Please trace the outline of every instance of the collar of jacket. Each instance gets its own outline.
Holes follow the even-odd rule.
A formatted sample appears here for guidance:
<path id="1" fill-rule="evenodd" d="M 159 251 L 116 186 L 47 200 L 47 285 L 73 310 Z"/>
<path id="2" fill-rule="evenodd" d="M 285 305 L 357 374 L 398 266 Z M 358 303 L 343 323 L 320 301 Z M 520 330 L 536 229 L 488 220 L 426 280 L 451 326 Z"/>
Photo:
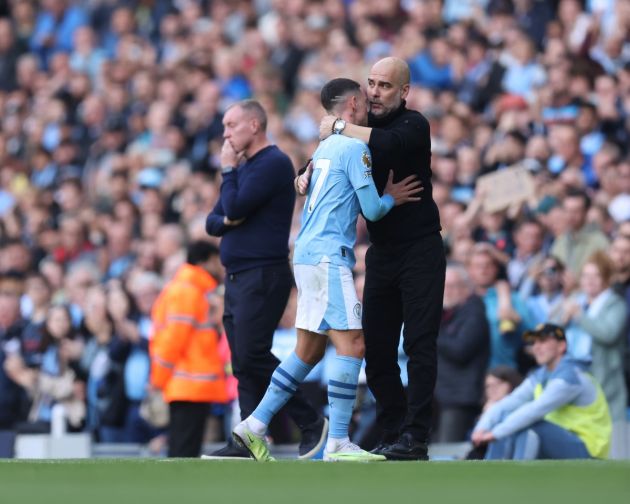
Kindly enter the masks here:
<path id="1" fill-rule="evenodd" d="M 204 291 L 213 291 L 217 286 L 217 282 L 207 271 L 200 267 L 186 263 L 181 266 L 177 271 L 173 279 L 174 282 L 191 283 L 198 287 Z"/>
<path id="2" fill-rule="evenodd" d="M 394 119 L 402 114 L 406 111 L 406 100 L 402 100 L 402 102 L 398 109 L 395 110 L 385 116 L 378 118 L 370 113 L 368 123 L 369 127 L 380 127 L 391 123 Z"/>

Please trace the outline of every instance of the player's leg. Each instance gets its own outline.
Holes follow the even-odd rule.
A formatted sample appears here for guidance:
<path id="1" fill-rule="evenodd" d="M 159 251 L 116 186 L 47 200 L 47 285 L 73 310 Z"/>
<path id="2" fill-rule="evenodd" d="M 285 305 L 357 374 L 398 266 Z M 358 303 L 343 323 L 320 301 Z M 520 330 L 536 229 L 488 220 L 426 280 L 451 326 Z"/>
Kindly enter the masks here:
<path id="1" fill-rule="evenodd" d="M 329 265 L 329 302 L 325 318 L 326 324 L 331 327 L 328 332 L 337 354 L 331 366 L 328 389 L 330 424 L 324 459 L 332 461 L 370 461 L 385 460 L 385 457 L 367 452 L 350 442 L 348 430 L 356 398 L 359 374 L 365 351 L 365 345 L 361 325 L 361 306 L 357 298 L 351 271 L 344 267 Z"/>
<path id="2" fill-rule="evenodd" d="M 269 451 L 264 439 L 265 434 L 272 419 L 279 410 L 290 400 L 313 367 L 323 356 L 326 345 L 326 336 L 298 329 L 298 339 L 295 351 L 281 362 L 272 375 L 271 381 L 263 398 L 251 415 L 237 425 L 233 432 L 235 441 L 249 450 L 251 454 L 256 460 L 263 461 L 270 459 Z"/>
<path id="3" fill-rule="evenodd" d="M 234 438 L 240 444 L 246 447 L 257 460 L 265 460 L 270 457 L 264 439 L 269 423 L 278 410 L 290 400 L 313 367 L 323 356 L 326 344 L 326 337 L 318 332 L 326 306 L 318 306 L 318 301 L 326 299 L 323 280 L 326 269 L 315 266 L 295 265 L 295 275 L 298 292 L 296 323 L 298 330 L 298 340 L 295 351 L 275 368 L 263 398 L 251 414 L 234 428 Z"/>

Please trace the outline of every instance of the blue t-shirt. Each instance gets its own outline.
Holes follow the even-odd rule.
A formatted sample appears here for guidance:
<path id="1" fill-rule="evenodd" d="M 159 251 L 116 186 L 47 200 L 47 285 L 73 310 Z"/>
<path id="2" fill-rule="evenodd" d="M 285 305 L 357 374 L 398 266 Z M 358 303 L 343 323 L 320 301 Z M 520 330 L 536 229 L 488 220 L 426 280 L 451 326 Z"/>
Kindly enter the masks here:
<path id="1" fill-rule="evenodd" d="M 356 262 L 353 249 L 356 239 L 356 223 L 361 207 L 356 191 L 367 186 L 373 186 L 371 154 L 366 144 L 358 140 L 339 135 L 333 135 L 320 143 L 313 157 L 313 173 L 302 216 L 302 225 L 296 241 L 293 262 L 297 264 L 306 264 L 315 265 L 321 262 L 327 262 L 352 268 Z"/>

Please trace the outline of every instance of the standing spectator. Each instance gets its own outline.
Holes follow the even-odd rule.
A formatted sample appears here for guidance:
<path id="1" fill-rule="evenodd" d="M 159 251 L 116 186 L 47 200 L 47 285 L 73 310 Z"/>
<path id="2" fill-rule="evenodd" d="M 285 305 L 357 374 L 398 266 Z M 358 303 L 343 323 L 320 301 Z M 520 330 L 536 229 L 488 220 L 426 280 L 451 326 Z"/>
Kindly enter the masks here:
<path id="1" fill-rule="evenodd" d="M 542 259 L 542 249 L 544 233 L 542 226 L 538 221 L 532 220 L 525 220 L 517 226 L 514 234 L 515 248 L 513 256 L 508 263 L 507 268 L 507 274 L 510 285 L 513 289 L 518 291 L 527 277 L 530 276 L 532 268 L 540 263 Z"/>
<path id="2" fill-rule="evenodd" d="M 109 356 L 109 350 L 114 339 L 114 331 L 113 322 L 107 312 L 107 302 L 105 290 L 102 285 L 95 285 L 86 291 L 86 311 L 79 330 L 85 341 L 85 347 L 79 363 L 80 368 L 86 379 L 87 419 L 87 428 L 101 442 L 123 442 L 122 436 L 117 435 L 119 430 L 103 421 L 103 414 L 116 399 L 112 396 L 117 392 L 114 387 L 108 387 L 107 394 L 103 394 L 99 389 L 111 367 Z"/>
<path id="3" fill-rule="evenodd" d="M 575 358 L 590 363 L 593 376 L 601 385 L 607 400 L 613 422 L 625 420 L 627 400 L 623 366 L 625 354 L 625 331 L 627 320 L 627 309 L 625 301 L 610 288 L 615 266 L 605 252 L 598 251 L 591 256 L 584 265 L 580 279 L 580 291 L 565 302 L 562 310 L 563 322 L 568 325 L 567 332 L 567 339 L 570 345 L 569 352 Z"/>
<path id="4" fill-rule="evenodd" d="M 492 245 L 483 243 L 475 245 L 469 258 L 468 271 L 475 288 L 476 293 L 483 298 L 486 309 L 486 316 L 489 322 L 491 343 L 489 366 L 506 365 L 518 369 L 518 357 L 521 346 L 521 341 L 520 337 L 524 329 L 531 327 L 530 317 L 525 304 L 517 294 L 511 291 L 508 283 L 504 280 L 499 279 L 499 270 L 500 264 L 496 254 L 496 250 Z"/>
<path id="5" fill-rule="evenodd" d="M 22 313 L 27 322 L 22 333 L 21 340 L 21 348 L 22 354 L 27 366 L 39 366 L 41 363 L 41 354 L 39 350 L 41 343 L 46 317 L 51 303 L 52 295 L 52 287 L 44 275 L 40 273 L 36 273 L 27 277 L 25 295 L 22 299 Z"/>
<path id="6" fill-rule="evenodd" d="M 556 258 L 552 256 L 548 256 L 532 272 L 532 277 L 528 278 L 528 283 L 532 286 L 528 286 L 523 290 L 534 292 L 537 287 L 539 293 L 530 295 L 524 298 L 531 316 L 533 324 L 539 324 L 555 318 L 561 307 L 565 299 L 562 280 L 564 272 L 564 265 Z"/>
<path id="7" fill-rule="evenodd" d="M 482 400 L 484 378 L 488 363 L 490 347 L 488 323 L 485 314 L 484 302 L 473 292 L 473 286 L 464 266 L 457 264 L 449 264 L 446 268 L 443 312 L 439 335 L 437 340 L 438 370 L 435 393 L 439 416 L 437 434 L 434 439 L 438 442 L 453 442 L 464 441 L 479 414 Z"/>
<path id="8" fill-rule="evenodd" d="M 608 239 L 601 231 L 592 229 L 586 225 L 586 217 L 592 201 L 587 194 L 580 190 L 570 189 L 564 199 L 562 204 L 566 218 L 567 230 L 555 240 L 550 252 L 554 256 L 561 260 L 569 272 L 568 279 L 573 284 L 564 286 L 570 290 L 575 284 L 575 280 L 589 256 L 598 250 L 604 250 L 608 248 Z"/>
<path id="9" fill-rule="evenodd" d="M 21 355 L 16 354 L 5 364 L 7 373 L 26 388 L 33 399 L 28 418 L 29 422 L 35 424 L 37 428 L 49 432 L 52 415 L 52 410 L 55 405 L 63 405 L 65 418 L 68 426 L 75 432 L 83 428 L 86 415 L 84 384 L 78 374 L 80 358 L 84 348 L 83 340 L 79 338 L 73 328 L 69 308 L 65 305 L 52 305 L 48 311 L 39 350 L 41 354 L 41 365 L 36 368 L 29 368 Z"/>
<path id="10" fill-rule="evenodd" d="M 82 8 L 77 5 L 70 5 L 69 0 L 43 0 L 43 9 L 37 16 L 34 31 L 31 36 L 30 45 L 32 50 L 39 55 L 42 65 L 46 68 L 52 56 L 57 52 L 71 53 L 74 43 L 74 33 L 78 28 L 87 24 L 87 18 Z"/>
<path id="11" fill-rule="evenodd" d="M 226 111 L 223 121 L 225 130 L 221 158 L 223 181 L 219 200 L 207 219 L 206 228 L 209 234 L 223 237 L 221 244 L 221 258 L 227 272 L 223 323 L 231 349 L 233 372 L 238 380 L 239 402 L 242 420 L 250 416 L 264 395 L 279 361 L 271 352 L 273 335 L 287 303 L 293 281 L 288 259 L 288 242 L 295 197 L 293 183 L 294 172 L 289 158 L 267 139 L 267 115 L 259 102 L 246 100 L 235 104 Z M 312 457 L 327 435 L 327 424 L 298 391 L 287 403 L 287 411 L 303 433 L 299 451 L 300 457 Z M 248 456 L 248 451 L 229 446 L 215 455 Z"/>
<path id="12" fill-rule="evenodd" d="M 630 236 L 619 233 L 612 243 L 609 252 L 610 257 L 614 264 L 615 268 L 613 279 L 612 287 L 615 292 L 624 299 L 629 316 L 628 321 L 630 322 Z M 625 357 L 624 361 L 626 390 L 630 392 L 630 325 L 627 321 L 625 333 Z"/>
<path id="13" fill-rule="evenodd" d="M 19 421 L 24 420 L 23 407 L 26 403 L 25 391 L 22 387 L 19 380 L 6 369 L 7 361 L 20 354 L 20 341 L 25 323 L 20 314 L 20 299 L 23 289 L 22 277 L 16 274 L 0 272 L 0 429 L 11 429 Z"/>
<path id="14" fill-rule="evenodd" d="M 209 271 L 219 250 L 207 242 L 193 242 L 188 246 L 186 263 L 179 268 L 174 278 L 164 288 L 153 308 L 152 317 L 155 330 L 150 346 L 151 362 L 151 385 L 163 392 L 164 400 L 169 404 L 168 457 L 198 457 L 201 451 L 206 422 L 211 403 L 223 403 L 228 400 L 223 365 L 218 351 L 219 335 L 214 325 L 209 322 L 210 307 L 207 297 L 218 285 Z"/>
<path id="15" fill-rule="evenodd" d="M 513 392 L 486 411 L 475 428 L 472 438 L 474 445 L 490 443 L 486 459 L 567 459 L 606 458 L 609 450 L 612 426 L 604 394 L 597 383 L 566 355 L 567 343 L 563 328 L 550 324 L 543 324 L 524 334 L 530 342 L 539 367 Z"/>
<path id="16" fill-rule="evenodd" d="M 373 156 L 373 176 L 378 192 L 382 194 L 392 169 L 395 183 L 410 175 L 417 175 L 424 188 L 421 201 L 397 207 L 381 220 L 367 223 L 372 245 L 366 256 L 367 271 L 364 292 L 363 324 L 366 346 L 366 371 L 368 384 L 378 403 L 378 422 L 382 429 L 382 444 L 375 450 L 390 459 L 425 460 L 432 419 L 433 392 L 437 371 L 436 343 L 442 310 L 444 279 L 446 264 L 438 210 L 433 198 L 431 180 L 431 140 L 428 120 L 419 113 L 406 108 L 406 100 L 410 89 L 410 74 L 408 65 L 401 59 L 389 57 L 378 61 L 371 67 L 367 87 L 370 111 L 367 127 L 340 122 L 333 116 L 325 116 L 320 125 L 320 136 L 325 137 L 333 132 L 357 138 L 368 144 Z M 397 350 L 403 324 L 403 347 L 410 360 L 407 365 L 409 382 L 406 395 L 401 381 Z"/>
<path id="17" fill-rule="evenodd" d="M 16 73 L 17 61 L 20 55 L 20 46 L 16 44 L 13 27 L 8 19 L 0 19 L 0 90 L 4 92 L 10 92 L 15 90 L 17 86 Z"/>

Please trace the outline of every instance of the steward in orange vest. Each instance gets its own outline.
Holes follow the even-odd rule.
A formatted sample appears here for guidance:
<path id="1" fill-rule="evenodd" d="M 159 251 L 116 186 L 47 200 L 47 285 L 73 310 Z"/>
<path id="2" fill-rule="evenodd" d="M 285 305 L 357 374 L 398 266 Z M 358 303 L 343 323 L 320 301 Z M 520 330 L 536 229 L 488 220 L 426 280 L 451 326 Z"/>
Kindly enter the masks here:
<path id="1" fill-rule="evenodd" d="M 219 334 L 215 325 L 211 323 L 209 295 L 217 286 L 217 282 L 210 273 L 218 264 L 218 249 L 209 243 L 201 241 L 190 244 L 187 256 L 187 263 L 181 266 L 171 281 L 165 286 L 152 309 L 153 334 L 150 344 L 152 386 L 163 391 L 165 401 L 169 403 L 170 422 L 169 429 L 169 457 L 199 457 L 210 403 L 223 403 L 229 400 L 227 390 L 224 364 L 219 351 Z"/>

